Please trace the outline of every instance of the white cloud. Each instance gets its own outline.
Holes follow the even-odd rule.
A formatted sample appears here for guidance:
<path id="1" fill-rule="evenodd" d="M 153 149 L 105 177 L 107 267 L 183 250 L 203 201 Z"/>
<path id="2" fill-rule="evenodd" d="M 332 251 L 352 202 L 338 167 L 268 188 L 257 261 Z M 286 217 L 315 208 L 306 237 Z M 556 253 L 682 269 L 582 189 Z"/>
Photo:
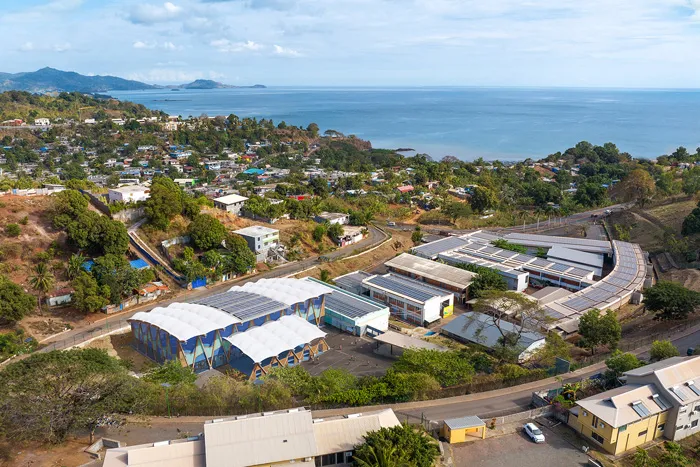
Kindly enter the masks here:
<path id="1" fill-rule="evenodd" d="M 133 23 L 150 24 L 172 21 L 179 18 L 184 12 L 183 8 L 170 2 L 166 2 L 161 5 L 143 4 L 137 5 L 132 8 L 129 18 Z"/>
<path id="2" fill-rule="evenodd" d="M 33 42 L 26 42 L 20 46 L 19 50 L 22 51 L 26 52 L 34 50 L 34 46 Z"/>
<path id="3" fill-rule="evenodd" d="M 63 43 L 54 44 L 51 49 L 55 52 L 59 52 L 60 53 L 68 51 L 72 48 L 71 44 L 67 42 Z"/>
<path id="4" fill-rule="evenodd" d="M 274 45 L 274 54 L 279 55 L 291 57 L 299 57 L 303 54 L 295 50 L 283 47 L 278 45 Z"/>
<path id="5" fill-rule="evenodd" d="M 229 53 L 252 52 L 263 50 L 265 46 L 254 41 L 236 42 L 232 42 L 227 39 L 218 39 L 210 42 L 210 45 L 214 47 L 220 52 Z"/>
<path id="6" fill-rule="evenodd" d="M 148 50 L 157 49 L 161 49 L 169 51 L 182 50 L 182 47 L 177 46 L 172 42 L 168 41 L 160 43 L 153 41 L 139 41 L 134 42 L 132 46 L 136 49 L 144 49 Z"/>

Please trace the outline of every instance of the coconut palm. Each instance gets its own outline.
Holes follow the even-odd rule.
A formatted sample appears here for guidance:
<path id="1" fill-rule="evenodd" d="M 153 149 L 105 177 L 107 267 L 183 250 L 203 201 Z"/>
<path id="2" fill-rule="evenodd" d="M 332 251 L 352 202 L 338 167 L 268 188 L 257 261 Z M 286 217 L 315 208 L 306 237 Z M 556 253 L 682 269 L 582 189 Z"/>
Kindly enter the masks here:
<path id="1" fill-rule="evenodd" d="M 67 274 L 70 279 L 74 279 L 80 274 L 83 264 L 87 261 L 86 257 L 79 253 L 71 256 L 68 261 L 67 266 Z"/>
<path id="2" fill-rule="evenodd" d="M 33 289 L 39 292 L 39 305 L 41 308 L 42 296 L 50 291 L 56 281 L 53 275 L 49 270 L 46 263 L 41 262 L 34 267 L 34 275 L 30 277 L 29 282 Z"/>

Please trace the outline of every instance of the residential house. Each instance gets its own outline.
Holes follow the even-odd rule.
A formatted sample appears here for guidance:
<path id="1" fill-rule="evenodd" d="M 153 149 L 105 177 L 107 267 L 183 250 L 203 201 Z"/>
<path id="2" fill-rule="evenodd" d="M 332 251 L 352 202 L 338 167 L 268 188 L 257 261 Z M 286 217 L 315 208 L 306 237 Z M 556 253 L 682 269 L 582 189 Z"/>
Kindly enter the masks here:
<path id="1" fill-rule="evenodd" d="M 257 261 L 265 261 L 268 255 L 269 249 L 276 248 L 279 244 L 279 230 L 257 225 L 233 231 L 237 234 L 243 237 L 246 241 L 251 251 L 255 252 Z"/>
<path id="2" fill-rule="evenodd" d="M 123 202 L 125 203 L 142 201 L 148 199 L 150 196 L 150 189 L 151 188 L 139 185 L 131 185 L 118 188 L 110 188 L 108 191 L 108 198 L 110 203 L 119 202 Z"/>
<path id="3" fill-rule="evenodd" d="M 700 387 L 695 384 L 696 380 L 700 381 L 700 355 L 691 357 L 673 357 L 626 372 L 622 378 L 627 383 L 622 386 L 579 401 L 569 414 L 568 424 L 583 436 L 589 438 L 608 452 L 617 455 L 636 448 L 655 439 L 663 437 L 670 440 L 677 441 L 700 432 Z"/>
<path id="4" fill-rule="evenodd" d="M 224 196 L 220 197 L 213 200 L 216 208 L 238 215 L 239 215 L 244 205 L 248 198 L 237 194 L 231 194 Z"/>

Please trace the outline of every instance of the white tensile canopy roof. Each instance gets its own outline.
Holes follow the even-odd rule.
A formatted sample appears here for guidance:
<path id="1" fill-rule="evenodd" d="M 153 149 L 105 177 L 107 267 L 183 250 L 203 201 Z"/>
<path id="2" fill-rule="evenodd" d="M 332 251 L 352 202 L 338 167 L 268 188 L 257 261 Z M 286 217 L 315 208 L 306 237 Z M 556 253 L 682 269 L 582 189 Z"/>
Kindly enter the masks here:
<path id="1" fill-rule="evenodd" d="M 241 286 L 234 286 L 228 291 L 242 291 L 257 294 L 283 303 L 289 306 L 326 294 L 333 293 L 332 289 L 321 284 L 302 280 L 286 278 L 273 278 L 271 279 L 261 279 L 255 282 L 249 282 Z"/>
<path id="2" fill-rule="evenodd" d="M 252 328 L 245 332 L 239 332 L 225 339 L 244 353 L 256 363 L 271 357 L 275 357 L 284 352 L 308 343 L 316 339 L 324 337 L 326 333 L 302 318 L 295 315 L 282 316 L 278 321 L 270 322 L 259 327 Z"/>
<path id="3" fill-rule="evenodd" d="M 133 315 L 129 320 L 140 321 L 159 327 L 180 340 L 185 341 L 197 336 L 204 335 L 212 331 L 225 328 L 226 326 L 241 322 L 237 318 L 222 311 L 207 307 L 188 304 L 173 304 L 167 308 L 157 307 L 149 312 L 139 312 Z M 193 306 L 198 308 L 188 309 Z"/>

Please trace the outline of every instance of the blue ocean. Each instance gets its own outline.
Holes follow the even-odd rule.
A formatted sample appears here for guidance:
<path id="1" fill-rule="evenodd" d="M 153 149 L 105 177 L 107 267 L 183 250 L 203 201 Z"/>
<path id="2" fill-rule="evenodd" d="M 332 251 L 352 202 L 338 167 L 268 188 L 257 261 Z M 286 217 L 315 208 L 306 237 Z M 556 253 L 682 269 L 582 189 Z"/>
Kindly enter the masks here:
<path id="1" fill-rule="evenodd" d="M 135 102 L 174 115 L 188 116 L 236 114 L 241 117 L 266 118 L 304 126 L 314 121 L 323 130 L 332 129 L 370 141 L 377 148 L 410 148 L 439 160 L 448 154 L 469 161 L 481 156 L 485 159 L 518 160 L 543 157 L 568 148 L 583 140 L 596 144 L 615 142 L 620 149 L 640 158 L 652 158 L 671 152 L 681 144 L 693 152 L 700 143 L 700 90 L 613 90 L 529 88 L 304 88 L 279 87 L 263 89 L 179 90 L 155 90 L 111 93 L 114 97 Z"/>

